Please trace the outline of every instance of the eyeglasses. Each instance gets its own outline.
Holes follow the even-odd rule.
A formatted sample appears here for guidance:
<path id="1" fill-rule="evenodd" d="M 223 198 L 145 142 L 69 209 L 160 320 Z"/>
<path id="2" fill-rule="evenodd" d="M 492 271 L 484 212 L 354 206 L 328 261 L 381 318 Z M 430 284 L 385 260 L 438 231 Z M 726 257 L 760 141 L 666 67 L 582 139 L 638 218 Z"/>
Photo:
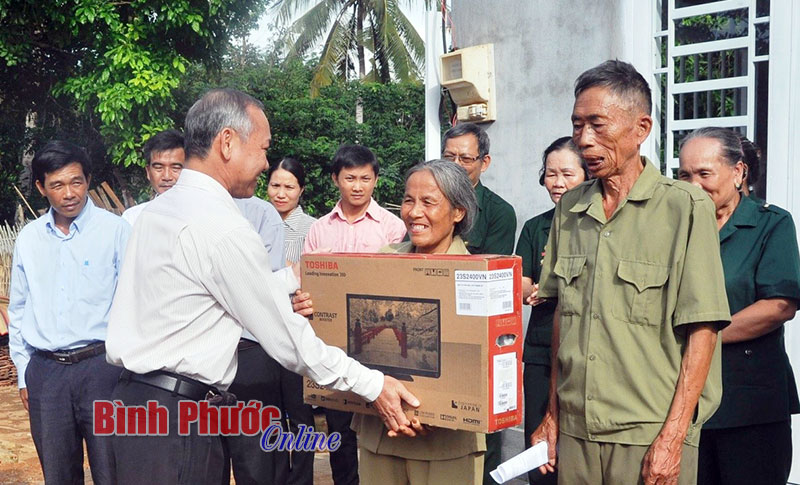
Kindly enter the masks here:
<path id="1" fill-rule="evenodd" d="M 446 153 L 442 155 L 442 159 L 454 162 L 458 161 L 467 164 L 473 164 L 483 159 L 483 156 L 478 156 L 474 157 L 465 155 L 453 154 Z"/>

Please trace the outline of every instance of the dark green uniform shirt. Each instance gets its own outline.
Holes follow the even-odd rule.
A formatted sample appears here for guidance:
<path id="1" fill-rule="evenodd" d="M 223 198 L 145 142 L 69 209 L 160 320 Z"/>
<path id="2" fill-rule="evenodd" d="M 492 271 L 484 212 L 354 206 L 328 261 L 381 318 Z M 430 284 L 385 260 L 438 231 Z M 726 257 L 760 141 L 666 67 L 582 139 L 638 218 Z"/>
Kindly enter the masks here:
<path id="1" fill-rule="evenodd" d="M 479 210 L 474 226 L 465 239 L 467 243 L 467 248 L 471 254 L 494 254 L 509 255 L 513 254 L 516 225 L 516 216 L 513 207 L 499 196 L 484 186 L 479 182 L 475 188 Z"/>
<path id="2" fill-rule="evenodd" d="M 516 253 L 523 259 L 522 270 L 523 276 L 532 279 L 534 283 L 538 283 L 540 278 L 545 249 L 555 211 L 555 208 L 526 221 L 524 225 L 517 244 Z M 555 301 L 549 300 L 532 307 L 524 347 L 523 362 L 550 366 L 550 352 L 553 318 L 556 305 Z"/>
<path id="3" fill-rule="evenodd" d="M 689 184 L 664 177 L 645 158 L 643 171 L 615 212 L 607 219 L 603 207 L 601 181 L 590 180 L 565 193 L 557 206 L 543 264 L 539 293 L 541 298 L 558 298 L 560 308 L 558 365 L 559 431 L 583 440 L 649 446 L 661 430 L 673 399 L 687 341 L 687 324 L 698 322 L 719 322 L 720 328 L 730 321 L 719 248 L 714 204 L 704 191 Z M 709 373 L 685 442 L 698 446 L 701 425 L 716 411 L 722 395 L 720 347 L 719 339 Z"/>
<path id="4" fill-rule="evenodd" d="M 794 223 L 789 213 L 782 209 L 748 197 L 743 197 L 732 215 L 720 231 L 721 254 L 730 313 L 734 314 L 761 299 L 776 298 L 800 299 L 800 261 Z M 787 420 L 791 414 L 800 412 L 800 406 L 795 380 L 784 345 L 784 331 L 782 327 L 750 341 L 722 345 L 722 367 L 723 397 L 717 413 L 704 425 L 704 429 L 736 427 Z"/>

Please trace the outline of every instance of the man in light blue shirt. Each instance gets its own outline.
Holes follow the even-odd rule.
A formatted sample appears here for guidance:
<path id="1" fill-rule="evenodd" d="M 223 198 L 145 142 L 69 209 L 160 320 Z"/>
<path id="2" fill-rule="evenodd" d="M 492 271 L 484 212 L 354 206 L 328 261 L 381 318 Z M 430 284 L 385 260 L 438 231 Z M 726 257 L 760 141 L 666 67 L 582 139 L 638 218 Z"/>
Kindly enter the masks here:
<path id="1" fill-rule="evenodd" d="M 249 402 L 253 400 L 260 401 L 264 406 L 273 405 L 283 410 L 281 387 L 281 366 L 277 361 L 268 355 L 249 331 L 243 329 L 238 348 L 238 364 L 236 376 L 228 390 L 237 396 L 239 401 Z M 223 437 L 230 459 L 236 483 L 266 484 L 281 483 L 295 483 L 290 480 L 290 460 L 288 452 L 276 450 L 267 453 L 260 448 L 261 434 L 250 436 L 244 435 Z M 271 269 L 275 272 L 287 265 L 284 255 L 284 229 L 282 220 L 274 205 L 254 196 L 246 199 L 233 199 L 243 215 L 253 226 L 269 254 Z"/>
<path id="2" fill-rule="evenodd" d="M 50 203 L 50 211 L 23 228 L 17 238 L 13 258 L 9 304 L 9 343 L 11 356 L 18 370 L 20 394 L 24 406 L 29 412 L 31 432 L 39 457 L 46 483 L 83 483 L 83 439 L 86 443 L 93 481 L 97 484 L 114 483 L 114 464 L 110 438 L 93 435 L 93 400 L 109 400 L 122 369 L 106 363 L 104 343 L 109 312 L 130 228 L 129 224 L 117 216 L 96 207 L 86 196 L 90 179 L 88 155 L 83 149 L 68 142 L 51 141 L 33 156 L 32 169 L 37 189 Z"/>

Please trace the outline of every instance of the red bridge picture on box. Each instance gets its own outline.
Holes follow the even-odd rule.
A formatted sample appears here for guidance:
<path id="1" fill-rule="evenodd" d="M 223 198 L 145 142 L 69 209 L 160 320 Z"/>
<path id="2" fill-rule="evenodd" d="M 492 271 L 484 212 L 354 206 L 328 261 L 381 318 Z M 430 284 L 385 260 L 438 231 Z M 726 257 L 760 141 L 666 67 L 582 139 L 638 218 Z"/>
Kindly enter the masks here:
<path id="1" fill-rule="evenodd" d="M 348 347 L 347 354 L 367 366 L 381 371 L 402 380 L 413 380 L 413 375 L 439 378 L 441 371 L 441 323 L 440 300 L 373 295 L 347 294 Z"/>

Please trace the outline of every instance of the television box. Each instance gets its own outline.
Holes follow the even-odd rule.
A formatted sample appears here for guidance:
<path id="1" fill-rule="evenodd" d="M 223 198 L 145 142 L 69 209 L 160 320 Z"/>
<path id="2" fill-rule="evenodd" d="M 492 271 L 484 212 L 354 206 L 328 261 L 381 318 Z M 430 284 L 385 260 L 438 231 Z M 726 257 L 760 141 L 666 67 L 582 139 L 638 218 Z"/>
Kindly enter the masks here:
<path id="1" fill-rule="evenodd" d="M 329 345 L 337 346 L 365 365 L 400 379 L 422 401 L 419 409 L 407 409 L 409 417 L 416 416 L 424 423 L 442 427 L 480 432 L 491 432 L 522 423 L 522 311 L 521 258 L 514 256 L 475 255 L 471 256 L 398 254 L 311 254 L 302 257 L 302 287 L 312 295 L 314 313 L 311 323 L 317 335 Z M 372 406 L 354 394 L 325 389 L 306 378 L 304 385 L 304 402 L 340 410 L 376 414 Z"/>

